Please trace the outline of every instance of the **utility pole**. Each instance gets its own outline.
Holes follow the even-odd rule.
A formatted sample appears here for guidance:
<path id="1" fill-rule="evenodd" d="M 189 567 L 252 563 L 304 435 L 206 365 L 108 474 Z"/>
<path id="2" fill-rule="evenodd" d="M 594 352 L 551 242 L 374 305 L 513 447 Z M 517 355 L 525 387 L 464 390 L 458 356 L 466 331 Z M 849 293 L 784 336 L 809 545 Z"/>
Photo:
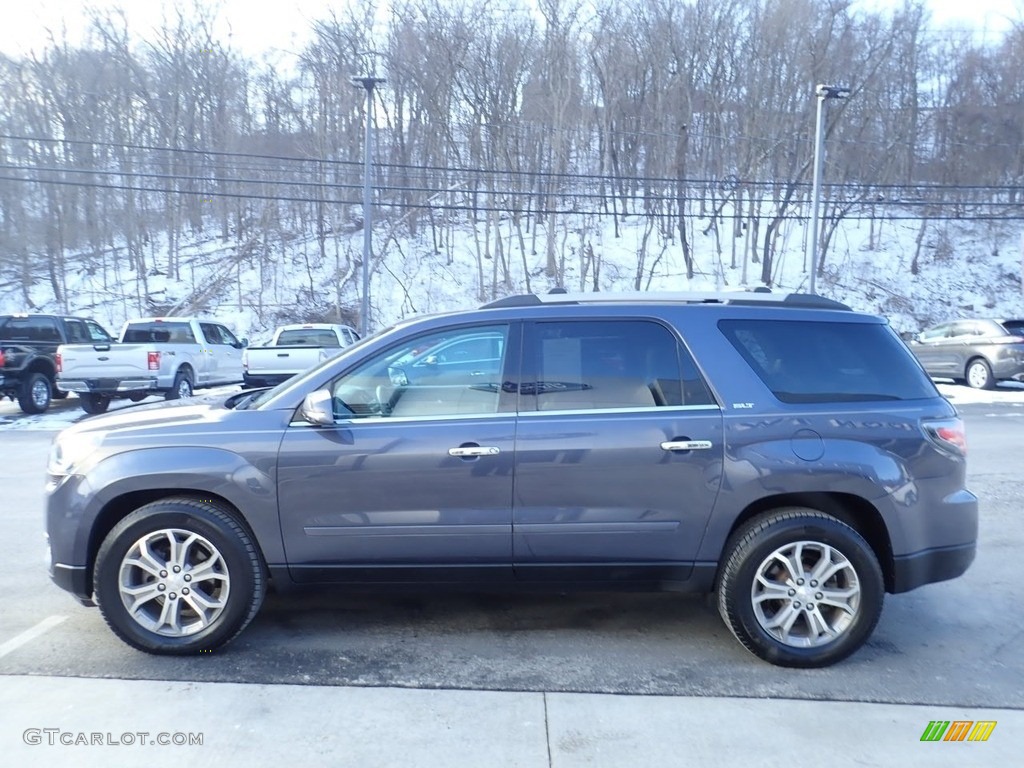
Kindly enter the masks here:
<path id="1" fill-rule="evenodd" d="M 370 76 L 352 77 L 353 85 L 364 88 L 367 95 L 364 152 L 363 225 L 364 233 L 362 268 L 362 295 L 360 317 L 360 334 L 363 338 L 369 334 L 370 295 L 370 275 L 369 270 L 372 248 L 372 177 L 371 170 L 373 127 L 373 96 L 375 87 L 386 82 L 386 79 Z"/>
<path id="2" fill-rule="evenodd" d="M 811 230 L 807 250 L 809 254 L 810 272 L 809 293 L 816 294 L 816 282 L 819 221 L 820 195 L 824 133 L 823 106 L 826 99 L 845 99 L 850 95 L 851 89 L 847 87 L 830 85 L 818 84 L 815 89 L 817 100 L 813 172 Z"/>

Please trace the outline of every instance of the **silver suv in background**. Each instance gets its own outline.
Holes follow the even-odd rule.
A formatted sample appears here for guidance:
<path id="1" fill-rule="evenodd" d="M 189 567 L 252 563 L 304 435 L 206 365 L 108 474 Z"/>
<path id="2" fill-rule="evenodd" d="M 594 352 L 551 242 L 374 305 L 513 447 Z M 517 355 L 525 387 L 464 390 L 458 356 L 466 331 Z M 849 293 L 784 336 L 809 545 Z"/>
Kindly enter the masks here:
<path id="1" fill-rule="evenodd" d="M 975 557 L 978 501 L 967 489 L 964 425 L 885 320 L 819 297 L 754 293 L 511 296 L 477 310 L 408 320 L 269 390 L 135 408 L 78 423 L 56 437 L 49 462 L 47 517 L 52 579 L 86 603 L 96 602 L 114 633 L 135 648 L 162 654 L 198 653 L 235 638 L 256 614 L 268 585 L 331 583 L 349 586 L 519 588 L 714 592 L 725 624 L 747 649 L 772 664 L 815 668 L 842 660 L 866 642 L 881 615 L 884 595 L 962 575 Z"/>
<path id="2" fill-rule="evenodd" d="M 947 322 L 926 330 L 911 340 L 911 348 L 930 376 L 950 379 L 977 389 L 993 389 L 999 381 L 1024 381 L 1024 319 L 972 319 Z"/>

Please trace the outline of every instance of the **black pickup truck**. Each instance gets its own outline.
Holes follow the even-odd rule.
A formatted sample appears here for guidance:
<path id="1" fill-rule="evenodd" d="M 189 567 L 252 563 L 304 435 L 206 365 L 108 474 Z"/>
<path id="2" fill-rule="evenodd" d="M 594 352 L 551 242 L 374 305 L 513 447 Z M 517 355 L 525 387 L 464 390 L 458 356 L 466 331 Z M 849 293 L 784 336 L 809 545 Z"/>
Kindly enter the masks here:
<path id="1" fill-rule="evenodd" d="M 54 383 L 57 369 L 56 353 L 60 344 L 109 342 L 113 340 L 109 333 L 92 319 L 40 314 L 0 315 L 0 396 L 17 400 L 22 411 L 28 414 L 44 413 L 53 398 L 67 397 L 65 393 L 57 389 Z"/>

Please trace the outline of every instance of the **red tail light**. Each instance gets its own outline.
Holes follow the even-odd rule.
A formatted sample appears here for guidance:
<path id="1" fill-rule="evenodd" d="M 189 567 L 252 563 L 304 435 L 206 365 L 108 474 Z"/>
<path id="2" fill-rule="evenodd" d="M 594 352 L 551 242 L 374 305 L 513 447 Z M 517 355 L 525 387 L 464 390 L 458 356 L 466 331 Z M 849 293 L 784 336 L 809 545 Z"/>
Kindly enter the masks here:
<path id="1" fill-rule="evenodd" d="M 160 351 L 149 351 L 148 354 L 148 370 L 160 370 Z"/>
<path id="2" fill-rule="evenodd" d="M 0 367 L 2 367 L 5 363 L 5 359 L 2 350 L 0 350 Z"/>
<path id="3" fill-rule="evenodd" d="M 55 356 L 55 362 L 57 374 L 58 373 L 62 372 L 62 355 L 58 352 Z M 1 352 L 0 354 L 0 367 L 3 363 L 3 357 Z"/>
<path id="4" fill-rule="evenodd" d="M 922 425 L 930 438 L 940 447 L 950 452 L 960 455 L 966 455 L 967 451 L 966 433 L 962 420 L 958 418 L 926 421 L 922 421 Z"/>

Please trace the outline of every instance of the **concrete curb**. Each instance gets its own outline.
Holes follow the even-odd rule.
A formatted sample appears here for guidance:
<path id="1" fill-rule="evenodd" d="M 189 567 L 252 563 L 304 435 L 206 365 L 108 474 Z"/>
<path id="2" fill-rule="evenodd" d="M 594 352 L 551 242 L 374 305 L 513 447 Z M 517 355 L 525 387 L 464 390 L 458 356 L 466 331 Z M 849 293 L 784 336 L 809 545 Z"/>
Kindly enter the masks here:
<path id="1" fill-rule="evenodd" d="M 1019 764 L 1024 712 L 1016 710 L 766 699 L 680 697 L 173 682 L 4 675 L 0 691 L 0 752 L 6 765 L 99 767 L 134 766 L 157 759 L 169 763 L 200 760 L 207 765 L 441 768 L 499 766 L 542 768 L 740 765 L 744 767 L 825 764 L 830 766 L 1009 766 Z M 921 742 L 922 733 L 932 721 L 996 721 L 988 741 Z"/>

